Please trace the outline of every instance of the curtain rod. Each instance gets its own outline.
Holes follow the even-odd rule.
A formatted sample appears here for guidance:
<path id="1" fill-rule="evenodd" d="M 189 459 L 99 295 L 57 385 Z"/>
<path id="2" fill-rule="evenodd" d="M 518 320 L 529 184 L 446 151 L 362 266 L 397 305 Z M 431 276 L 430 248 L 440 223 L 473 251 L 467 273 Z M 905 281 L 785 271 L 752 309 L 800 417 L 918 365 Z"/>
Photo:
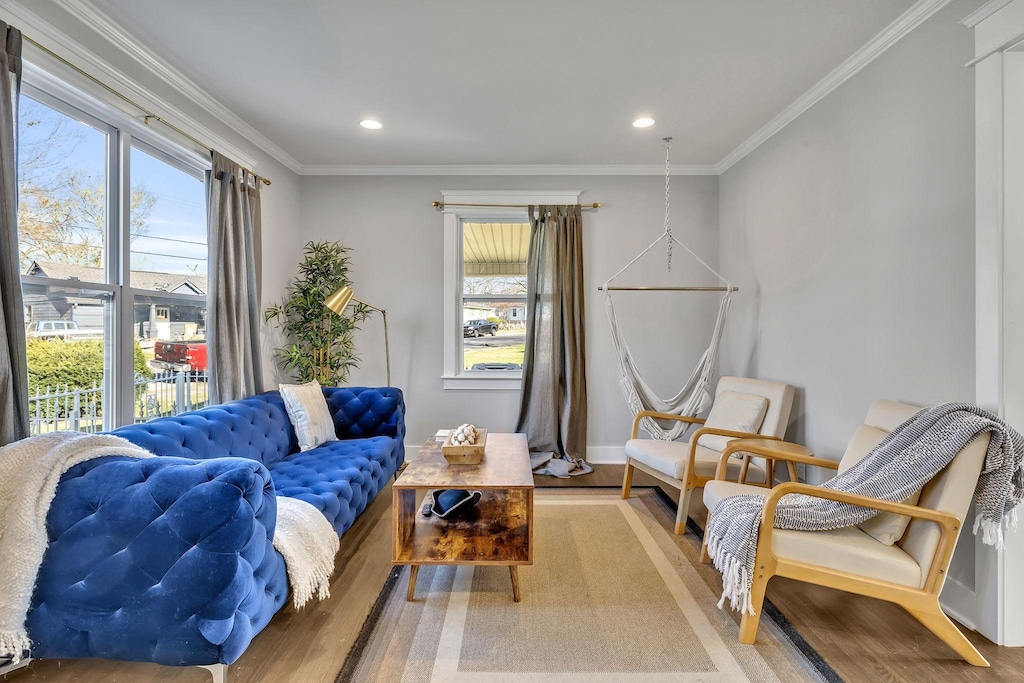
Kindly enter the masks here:
<path id="1" fill-rule="evenodd" d="M 499 208 L 528 208 L 531 206 L 537 206 L 540 204 L 527 205 L 529 204 L 490 204 L 468 203 L 449 203 L 434 201 L 431 205 L 436 208 L 442 209 L 447 206 L 470 207 Z M 601 203 L 591 203 L 580 205 L 582 209 L 591 210 L 596 210 L 601 208 Z"/>
<path id="2" fill-rule="evenodd" d="M 144 107 L 99 79 L 93 76 L 71 62 L 30 37 L 22 34 L 22 38 L 44 52 L 119 98 L 144 113 L 144 122 L 147 126 L 151 119 L 155 120 L 201 147 L 212 151 L 213 147 L 203 142 Z M 268 186 L 272 185 L 271 181 L 247 169 L 242 169 L 251 174 Z"/>
<path id="3" fill-rule="evenodd" d="M 681 291 L 704 292 L 723 292 L 727 291 L 738 292 L 739 288 L 735 287 L 709 286 L 711 287 L 688 286 L 610 286 L 606 288 L 603 286 L 598 286 L 598 291 L 603 291 L 606 289 L 609 291 Z"/>

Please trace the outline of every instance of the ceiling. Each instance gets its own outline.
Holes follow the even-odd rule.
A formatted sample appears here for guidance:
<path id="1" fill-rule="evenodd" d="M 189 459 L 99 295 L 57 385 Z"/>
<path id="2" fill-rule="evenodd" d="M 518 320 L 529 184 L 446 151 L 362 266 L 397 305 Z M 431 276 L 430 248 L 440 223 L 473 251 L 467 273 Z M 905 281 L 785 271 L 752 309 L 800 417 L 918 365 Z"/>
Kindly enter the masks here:
<path id="1" fill-rule="evenodd" d="M 906 11 L 915 0 L 558 0 L 430 0 L 352 0 L 332 2 L 321 0 L 178 0 L 171 2 L 92 0 L 93 5 L 214 97 L 303 166 L 358 165 L 657 165 L 662 157 L 660 137 L 674 136 L 673 163 L 715 165 Z M 385 128 L 367 132 L 357 124 L 366 117 L 380 118 Z M 654 127 L 639 130 L 630 123 L 643 114 L 657 119 Z"/>

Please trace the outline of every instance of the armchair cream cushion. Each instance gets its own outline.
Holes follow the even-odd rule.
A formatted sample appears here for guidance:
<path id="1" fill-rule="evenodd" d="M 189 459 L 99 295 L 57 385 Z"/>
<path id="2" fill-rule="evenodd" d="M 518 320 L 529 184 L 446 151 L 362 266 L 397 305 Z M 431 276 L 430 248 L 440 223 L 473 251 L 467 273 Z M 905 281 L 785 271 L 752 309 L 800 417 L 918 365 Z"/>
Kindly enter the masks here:
<path id="1" fill-rule="evenodd" d="M 894 545 L 902 538 L 910 522 L 909 517 L 892 513 L 881 513 L 857 525 L 863 531 L 885 545 Z M 861 425 L 854 434 L 840 463 L 837 474 L 841 474 L 856 464 L 872 450 L 890 432 L 874 426 Z M 912 505 L 917 505 L 920 495 L 919 490 L 902 502 Z"/>
<path id="2" fill-rule="evenodd" d="M 761 428 L 768 408 L 768 399 L 763 396 L 729 390 L 724 390 L 717 395 L 704 427 L 757 434 Z M 700 438 L 699 445 L 720 453 L 733 438 L 719 435 L 705 435 Z"/>
<path id="3" fill-rule="evenodd" d="M 855 526 L 828 531 L 803 531 L 775 529 L 772 535 L 772 551 L 777 557 L 900 584 L 916 588 L 921 586 L 923 578 L 922 569 L 912 556 L 897 546 L 882 543 L 875 537 Z M 721 499 L 738 495 L 756 495 L 765 498 L 771 491 L 760 487 L 719 480 L 706 483 L 703 494 L 703 502 L 711 515 Z"/>
<path id="4" fill-rule="evenodd" d="M 625 455 L 639 463 L 676 479 L 681 479 L 685 476 L 689 455 L 689 443 L 649 439 L 635 439 L 627 441 L 625 448 Z M 714 478 L 721 454 L 699 445 L 695 454 L 695 474 L 703 478 Z M 758 483 L 765 482 L 765 471 L 755 463 L 751 463 L 747 472 L 747 480 Z M 728 464 L 727 476 L 733 479 L 738 478 L 743 461 L 738 458 L 731 458 Z"/>

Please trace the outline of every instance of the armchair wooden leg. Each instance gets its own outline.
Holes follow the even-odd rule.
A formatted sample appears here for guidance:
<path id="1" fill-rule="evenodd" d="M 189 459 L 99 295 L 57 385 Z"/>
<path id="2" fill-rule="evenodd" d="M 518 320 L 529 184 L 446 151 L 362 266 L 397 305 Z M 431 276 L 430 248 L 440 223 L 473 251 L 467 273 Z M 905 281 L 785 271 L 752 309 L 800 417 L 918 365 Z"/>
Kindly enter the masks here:
<path id="1" fill-rule="evenodd" d="M 685 532 L 689 506 L 692 490 L 692 488 L 685 483 L 681 489 L 679 500 L 674 530 L 675 535 L 683 535 Z"/>
<path id="2" fill-rule="evenodd" d="M 763 570 L 756 571 L 751 589 L 751 601 L 755 615 L 744 614 L 741 621 L 738 641 L 745 644 L 754 644 L 763 607 L 767 584 L 772 575 Z"/>
<path id="3" fill-rule="evenodd" d="M 989 667 L 989 663 L 949 618 L 944 614 L 937 600 L 925 610 L 915 610 L 903 607 L 923 625 L 948 645 L 959 655 L 970 664 L 980 667 Z"/>
<path id="4" fill-rule="evenodd" d="M 628 457 L 627 460 L 623 482 L 621 495 L 622 499 L 628 499 L 630 495 L 632 479 L 634 470 L 634 466 L 632 465 L 631 461 Z"/>
<path id="5" fill-rule="evenodd" d="M 712 563 L 708 549 L 708 530 L 710 526 L 711 516 L 711 512 L 708 511 L 704 529 L 704 533 L 699 557 L 699 561 L 704 564 Z"/>

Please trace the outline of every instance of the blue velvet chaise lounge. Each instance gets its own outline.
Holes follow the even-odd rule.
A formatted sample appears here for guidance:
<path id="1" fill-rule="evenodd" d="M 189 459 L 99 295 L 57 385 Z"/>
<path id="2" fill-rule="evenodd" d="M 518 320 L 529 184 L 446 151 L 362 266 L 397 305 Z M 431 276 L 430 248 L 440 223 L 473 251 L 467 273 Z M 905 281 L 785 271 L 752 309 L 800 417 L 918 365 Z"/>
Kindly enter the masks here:
<path id="1" fill-rule="evenodd" d="M 281 396 L 275 391 L 226 404 L 114 430 L 116 434 L 163 457 L 140 459 L 106 457 L 79 464 L 63 475 L 47 518 L 49 545 L 41 567 L 27 623 L 34 658 L 98 658 L 154 662 L 167 665 L 226 665 L 234 662 L 287 599 L 288 586 L 283 557 L 272 547 L 278 496 L 296 497 L 319 508 L 341 536 L 404 462 L 404 397 L 398 388 L 324 388 L 339 440 L 301 454 Z"/>

